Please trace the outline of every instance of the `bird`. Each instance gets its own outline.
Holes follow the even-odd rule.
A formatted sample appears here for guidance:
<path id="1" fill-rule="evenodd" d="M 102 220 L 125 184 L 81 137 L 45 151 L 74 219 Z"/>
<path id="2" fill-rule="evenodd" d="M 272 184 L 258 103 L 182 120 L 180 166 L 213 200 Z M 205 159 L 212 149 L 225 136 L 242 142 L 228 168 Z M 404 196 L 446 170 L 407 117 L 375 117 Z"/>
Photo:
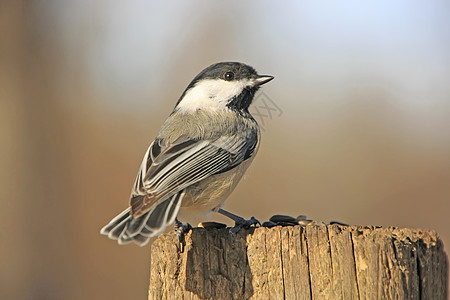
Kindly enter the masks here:
<path id="1" fill-rule="evenodd" d="M 275 78 L 269 75 L 259 75 L 253 67 L 239 62 L 220 62 L 209 66 L 203 70 L 191 81 L 178 100 L 173 110 L 163 124 L 154 140 L 145 153 L 132 189 L 128 208 L 111 220 L 100 232 L 122 245 L 133 242 L 140 246 L 146 245 L 150 239 L 164 232 L 168 226 L 175 222 L 179 244 L 184 240 L 184 234 L 192 228 L 189 223 L 179 221 L 177 216 L 184 211 L 201 215 L 216 212 L 235 220 L 234 232 L 260 222 L 253 217 L 247 220 L 227 211 L 222 208 L 226 199 L 232 192 L 253 160 L 259 148 L 261 133 L 259 125 L 248 110 L 260 86 Z"/>

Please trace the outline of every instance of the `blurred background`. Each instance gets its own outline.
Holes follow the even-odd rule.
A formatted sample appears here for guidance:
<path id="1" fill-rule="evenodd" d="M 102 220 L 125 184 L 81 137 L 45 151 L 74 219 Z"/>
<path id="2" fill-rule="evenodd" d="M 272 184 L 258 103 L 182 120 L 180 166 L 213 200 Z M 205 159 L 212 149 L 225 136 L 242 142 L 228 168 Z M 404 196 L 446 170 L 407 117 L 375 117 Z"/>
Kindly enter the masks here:
<path id="1" fill-rule="evenodd" d="M 317 221 L 337 220 L 351 224 L 426 228 L 437 230 L 449 250 L 450 240 L 450 3 L 444 0 L 420 1 L 299 1 L 295 2 L 255 1 L 55 1 L 0 1 L 0 140 L 1 146 L 0 197 L 1 242 L 0 299 L 146 299 L 149 278 L 150 247 L 120 246 L 98 233 L 100 228 L 127 206 L 130 191 L 144 152 L 190 80 L 206 66 L 219 61 L 242 61 L 254 66 L 260 73 L 274 75 L 276 79 L 264 87 L 252 110 L 261 113 L 257 120 L 265 124 L 260 151 L 246 177 L 227 201 L 226 208 L 245 217 L 255 216 L 262 221 L 277 213 L 295 215 L 304 214 Z"/>

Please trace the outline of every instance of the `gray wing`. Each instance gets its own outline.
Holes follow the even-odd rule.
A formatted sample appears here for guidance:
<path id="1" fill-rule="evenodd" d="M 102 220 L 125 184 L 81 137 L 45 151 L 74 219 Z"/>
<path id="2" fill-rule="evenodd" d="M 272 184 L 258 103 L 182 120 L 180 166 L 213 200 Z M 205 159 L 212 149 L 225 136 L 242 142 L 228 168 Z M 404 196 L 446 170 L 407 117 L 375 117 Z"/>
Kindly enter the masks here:
<path id="1" fill-rule="evenodd" d="M 257 133 L 245 137 L 237 135 L 221 137 L 215 140 L 208 140 L 198 141 L 182 138 L 170 145 L 165 145 L 163 140 L 155 140 L 149 148 L 145 155 L 132 192 L 130 203 L 132 216 L 138 217 L 152 209 L 166 199 L 181 191 L 187 187 L 212 175 L 223 172 L 235 167 L 253 154 L 258 142 Z"/>

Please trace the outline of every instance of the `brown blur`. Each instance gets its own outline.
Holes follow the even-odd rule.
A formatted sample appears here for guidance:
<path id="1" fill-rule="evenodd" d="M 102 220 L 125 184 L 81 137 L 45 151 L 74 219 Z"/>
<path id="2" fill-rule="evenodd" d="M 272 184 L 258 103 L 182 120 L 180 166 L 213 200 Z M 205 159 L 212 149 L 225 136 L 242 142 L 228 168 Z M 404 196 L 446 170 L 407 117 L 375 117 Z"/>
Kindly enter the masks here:
<path id="1" fill-rule="evenodd" d="M 425 18 L 447 20 L 426 27 L 430 32 L 408 32 L 429 38 L 420 49 L 405 46 L 404 53 L 386 46 L 375 56 L 372 48 L 360 45 L 373 39 L 402 46 L 402 39 L 376 36 L 358 41 L 334 41 L 331 34 L 326 44 L 310 44 L 322 38 L 308 26 L 317 16 L 316 7 L 287 7 L 298 15 L 285 17 L 283 11 L 261 5 L 237 4 L 204 5 L 200 2 L 166 7 L 143 7 L 149 10 L 141 15 L 149 46 L 139 38 L 128 43 L 104 43 L 127 35 L 122 26 L 128 20 L 118 4 L 65 1 L 2 1 L 0 5 L 0 140 L 1 144 L 0 201 L 1 238 L 0 299 L 146 299 L 149 277 L 150 247 L 119 246 L 99 233 L 100 228 L 126 207 L 130 190 L 143 154 L 188 82 L 203 68 L 216 61 L 239 60 L 251 64 L 262 73 L 274 75 L 276 79 L 264 87 L 264 93 L 281 108 L 283 115 L 266 119 L 260 151 L 246 177 L 227 202 L 226 208 L 245 217 L 254 216 L 262 221 L 277 213 L 295 215 L 304 214 L 318 221 L 338 220 L 349 224 L 418 227 L 437 230 L 448 249 L 450 242 L 450 73 L 449 6 L 443 2 L 431 0 Z M 168 16 L 159 23 L 146 26 L 157 13 L 159 8 Z M 118 55 L 109 53 L 118 45 L 124 47 Z M 115 5 L 115 14 L 107 14 L 109 5 Z M 114 27 L 115 17 L 125 19 Z M 120 57 L 121 53 L 139 53 L 134 55 Z M 342 50 L 337 55 L 332 45 Z M 132 58 L 142 63 L 133 65 Z"/>

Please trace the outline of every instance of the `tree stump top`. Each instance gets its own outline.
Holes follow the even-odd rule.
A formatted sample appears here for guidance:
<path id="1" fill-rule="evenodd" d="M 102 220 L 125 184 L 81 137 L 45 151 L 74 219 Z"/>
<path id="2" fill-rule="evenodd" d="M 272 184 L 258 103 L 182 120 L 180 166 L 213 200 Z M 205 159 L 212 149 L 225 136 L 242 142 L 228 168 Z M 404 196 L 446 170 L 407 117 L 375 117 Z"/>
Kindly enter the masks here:
<path id="1" fill-rule="evenodd" d="M 252 228 L 248 230 L 241 230 L 234 238 L 230 239 L 228 229 L 210 230 L 195 228 L 186 237 L 186 247 L 183 253 L 178 252 L 174 233 L 162 235 L 152 245 L 152 257 L 149 299 L 447 299 L 447 257 L 437 233 L 431 230 L 349 226 L 327 225 L 309 225 L 266 228 Z"/>

